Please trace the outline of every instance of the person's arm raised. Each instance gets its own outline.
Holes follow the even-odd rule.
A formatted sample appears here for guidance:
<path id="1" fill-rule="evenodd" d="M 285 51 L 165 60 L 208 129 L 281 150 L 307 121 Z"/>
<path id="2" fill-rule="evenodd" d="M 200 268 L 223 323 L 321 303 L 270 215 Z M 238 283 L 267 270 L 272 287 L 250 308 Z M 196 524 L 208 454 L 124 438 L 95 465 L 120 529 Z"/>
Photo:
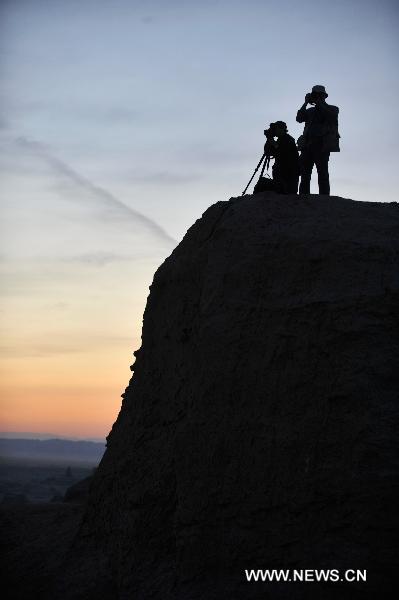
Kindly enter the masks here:
<path id="1" fill-rule="evenodd" d="M 310 94 L 306 94 L 304 103 L 297 112 L 296 121 L 300 123 L 305 122 L 306 122 L 307 118 L 307 105 L 309 102 L 310 98 Z"/>

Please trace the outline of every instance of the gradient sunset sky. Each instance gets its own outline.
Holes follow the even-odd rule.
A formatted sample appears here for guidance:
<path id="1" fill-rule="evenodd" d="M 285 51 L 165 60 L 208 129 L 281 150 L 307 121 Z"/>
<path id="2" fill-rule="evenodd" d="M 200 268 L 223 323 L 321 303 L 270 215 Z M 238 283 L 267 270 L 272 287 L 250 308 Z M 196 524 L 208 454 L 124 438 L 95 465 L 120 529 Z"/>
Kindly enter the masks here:
<path id="1" fill-rule="evenodd" d="M 1 431 L 51 432 L 65 436 L 105 437 L 119 412 L 122 394 L 131 375 L 132 352 L 140 346 L 142 315 L 154 271 L 209 205 L 240 194 L 263 152 L 263 129 L 272 121 L 283 119 L 296 138 L 303 128 L 295 122 L 296 111 L 313 84 L 324 84 L 330 94 L 327 101 L 340 107 L 341 153 L 331 156 L 332 194 L 359 200 L 390 202 L 398 199 L 398 10 L 396 1 L 344 0 L 213 1 L 147 0 L 2 0 L 0 4 L 1 154 L 1 336 Z"/>

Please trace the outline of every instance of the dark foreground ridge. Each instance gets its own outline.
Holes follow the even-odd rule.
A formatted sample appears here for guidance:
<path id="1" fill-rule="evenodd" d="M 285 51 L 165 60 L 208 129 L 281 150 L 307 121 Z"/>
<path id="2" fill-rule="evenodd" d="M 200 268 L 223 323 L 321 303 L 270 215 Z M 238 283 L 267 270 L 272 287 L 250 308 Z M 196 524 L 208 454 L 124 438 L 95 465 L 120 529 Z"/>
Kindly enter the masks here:
<path id="1" fill-rule="evenodd" d="M 395 533 L 398 529 L 395 449 L 398 426 L 399 205 L 395 203 L 368 203 L 323 196 L 281 196 L 272 193 L 238 198 L 212 205 L 155 273 L 144 316 L 142 342 L 117 420 L 108 438 L 108 447 L 91 484 L 88 502 L 79 531 L 47 595 L 58 599 L 147 600 L 211 600 L 376 598 L 395 584 Z M 367 569 L 367 583 L 246 583 L 244 569 L 275 569 Z"/>

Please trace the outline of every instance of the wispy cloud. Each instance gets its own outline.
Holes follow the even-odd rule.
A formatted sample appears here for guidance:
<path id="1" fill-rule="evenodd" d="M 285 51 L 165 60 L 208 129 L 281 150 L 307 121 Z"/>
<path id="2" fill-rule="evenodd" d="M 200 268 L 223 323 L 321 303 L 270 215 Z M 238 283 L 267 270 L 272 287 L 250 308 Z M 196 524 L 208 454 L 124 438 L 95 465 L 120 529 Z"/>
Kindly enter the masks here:
<path id="1" fill-rule="evenodd" d="M 248 153 L 244 147 L 238 144 L 236 147 L 229 147 L 224 143 L 203 142 L 186 144 L 183 151 L 180 151 L 180 160 L 190 163 L 194 163 L 200 166 L 205 170 L 209 170 L 209 168 L 220 169 L 221 166 L 230 166 L 240 163 L 248 157 Z M 260 138 L 260 148 L 263 143 L 262 138 Z"/>
<path id="2" fill-rule="evenodd" d="M 135 171 L 127 174 L 125 178 L 132 182 L 154 185 L 176 185 L 188 183 L 201 179 L 201 175 L 194 173 L 175 173 L 164 171 L 141 173 Z"/>
<path id="3" fill-rule="evenodd" d="M 90 335 L 82 336 L 78 332 L 74 335 L 67 335 L 60 332 L 55 340 L 42 340 L 36 338 L 32 341 L 25 339 L 20 341 L 16 340 L 12 345 L 2 342 L 0 345 L 0 356 L 3 358 L 12 359 L 13 357 L 24 358 L 51 356 L 63 354 L 73 354 L 91 352 L 97 348 L 112 347 L 128 347 L 132 344 L 133 338 L 132 336 L 101 334 L 96 335 L 91 332 Z"/>
<path id="4" fill-rule="evenodd" d="M 174 246 L 176 242 L 161 226 L 152 219 L 133 209 L 122 202 L 111 193 L 100 186 L 97 185 L 79 173 L 69 165 L 52 154 L 46 145 L 35 140 L 21 136 L 14 139 L 14 141 L 17 147 L 34 154 L 46 161 L 56 175 L 66 179 L 87 192 L 94 198 L 100 207 L 106 209 L 109 217 L 119 218 L 124 221 L 129 220 L 144 227 L 156 236 L 160 242 L 169 246 Z"/>
<path id="5" fill-rule="evenodd" d="M 17 123 L 23 117 L 32 116 L 41 117 L 46 116 L 58 122 L 62 119 L 72 118 L 74 121 L 81 120 L 87 124 L 89 122 L 105 125 L 108 123 L 112 126 L 119 124 L 125 125 L 132 122 L 136 123 L 145 116 L 146 112 L 143 107 L 126 106 L 118 104 L 117 102 L 109 102 L 105 104 L 98 100 L 94 101 L 86 101 L 74 102 L 70 100 L 38 99 L 33 100 L 22 97 L 12 98 L 3 93 L 0 97 L 3 113 L 7 115 L 11 122 Z"/>
<path id="6" fill-rule="evenodd" d="M 82 254 L 70 257 L 66 257 L 58 260 L 62 262 L 73 263 L 77 263 L 86 265 L 91 266 L 101 267 L 111 263 L 123 261 L 131 261 L 134 257 L 127 255 L 118 254 L 114 253 L 108 253 L 99 251 L 95 253 L 90 253 Z"/>
<path id="7" fill-rule="evenodd" d="M 154 23 L 155 22 L 155 18 L 154 17 L 150 15 L 146 15 L 141 18 L 141 22 L 146 25 L 150 25 Z"/>

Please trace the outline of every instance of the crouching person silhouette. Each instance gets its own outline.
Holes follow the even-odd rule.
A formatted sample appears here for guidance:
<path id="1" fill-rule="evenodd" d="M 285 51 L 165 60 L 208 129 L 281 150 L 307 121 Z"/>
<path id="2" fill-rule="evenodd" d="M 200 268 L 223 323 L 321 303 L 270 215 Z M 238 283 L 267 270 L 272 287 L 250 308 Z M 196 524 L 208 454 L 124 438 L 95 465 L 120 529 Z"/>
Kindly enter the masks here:
<path id="1" fill-rule="evenodd" d="M 299 156 L 297 147 L 294 138 L 288 134 L 286 122 L 280 121 L 271 124 L 269 129 L 265 131 L 267 141 L 265 147 L 265 153 L 273 157 L 275 161 L 272 169 L 274 188 L 276 192 L 284 194 L 297 194 L 300 170 L 299 165 Z"/>
<path id="2" fill-rule="evenodd" d="M 298 140 L 298 147 L 301 152 L 300 160 L 301 178 L 299 194 L 309 194 L 311 177 L 314 165 L 317 165 L 319 193 L 330 195 L 329 164 L 330 152 L 339 152 L 338 114 L 340 108 L 326 103 L 327 93 L 324 86 L 317 85 L 312 87 L 312 92 L 306 94 L 304 103 L 297 113 L 296 122 L 305 123 L 303 135 Z M 308 103 L 314 105 L 312 108 L 307 108 Z"/>

